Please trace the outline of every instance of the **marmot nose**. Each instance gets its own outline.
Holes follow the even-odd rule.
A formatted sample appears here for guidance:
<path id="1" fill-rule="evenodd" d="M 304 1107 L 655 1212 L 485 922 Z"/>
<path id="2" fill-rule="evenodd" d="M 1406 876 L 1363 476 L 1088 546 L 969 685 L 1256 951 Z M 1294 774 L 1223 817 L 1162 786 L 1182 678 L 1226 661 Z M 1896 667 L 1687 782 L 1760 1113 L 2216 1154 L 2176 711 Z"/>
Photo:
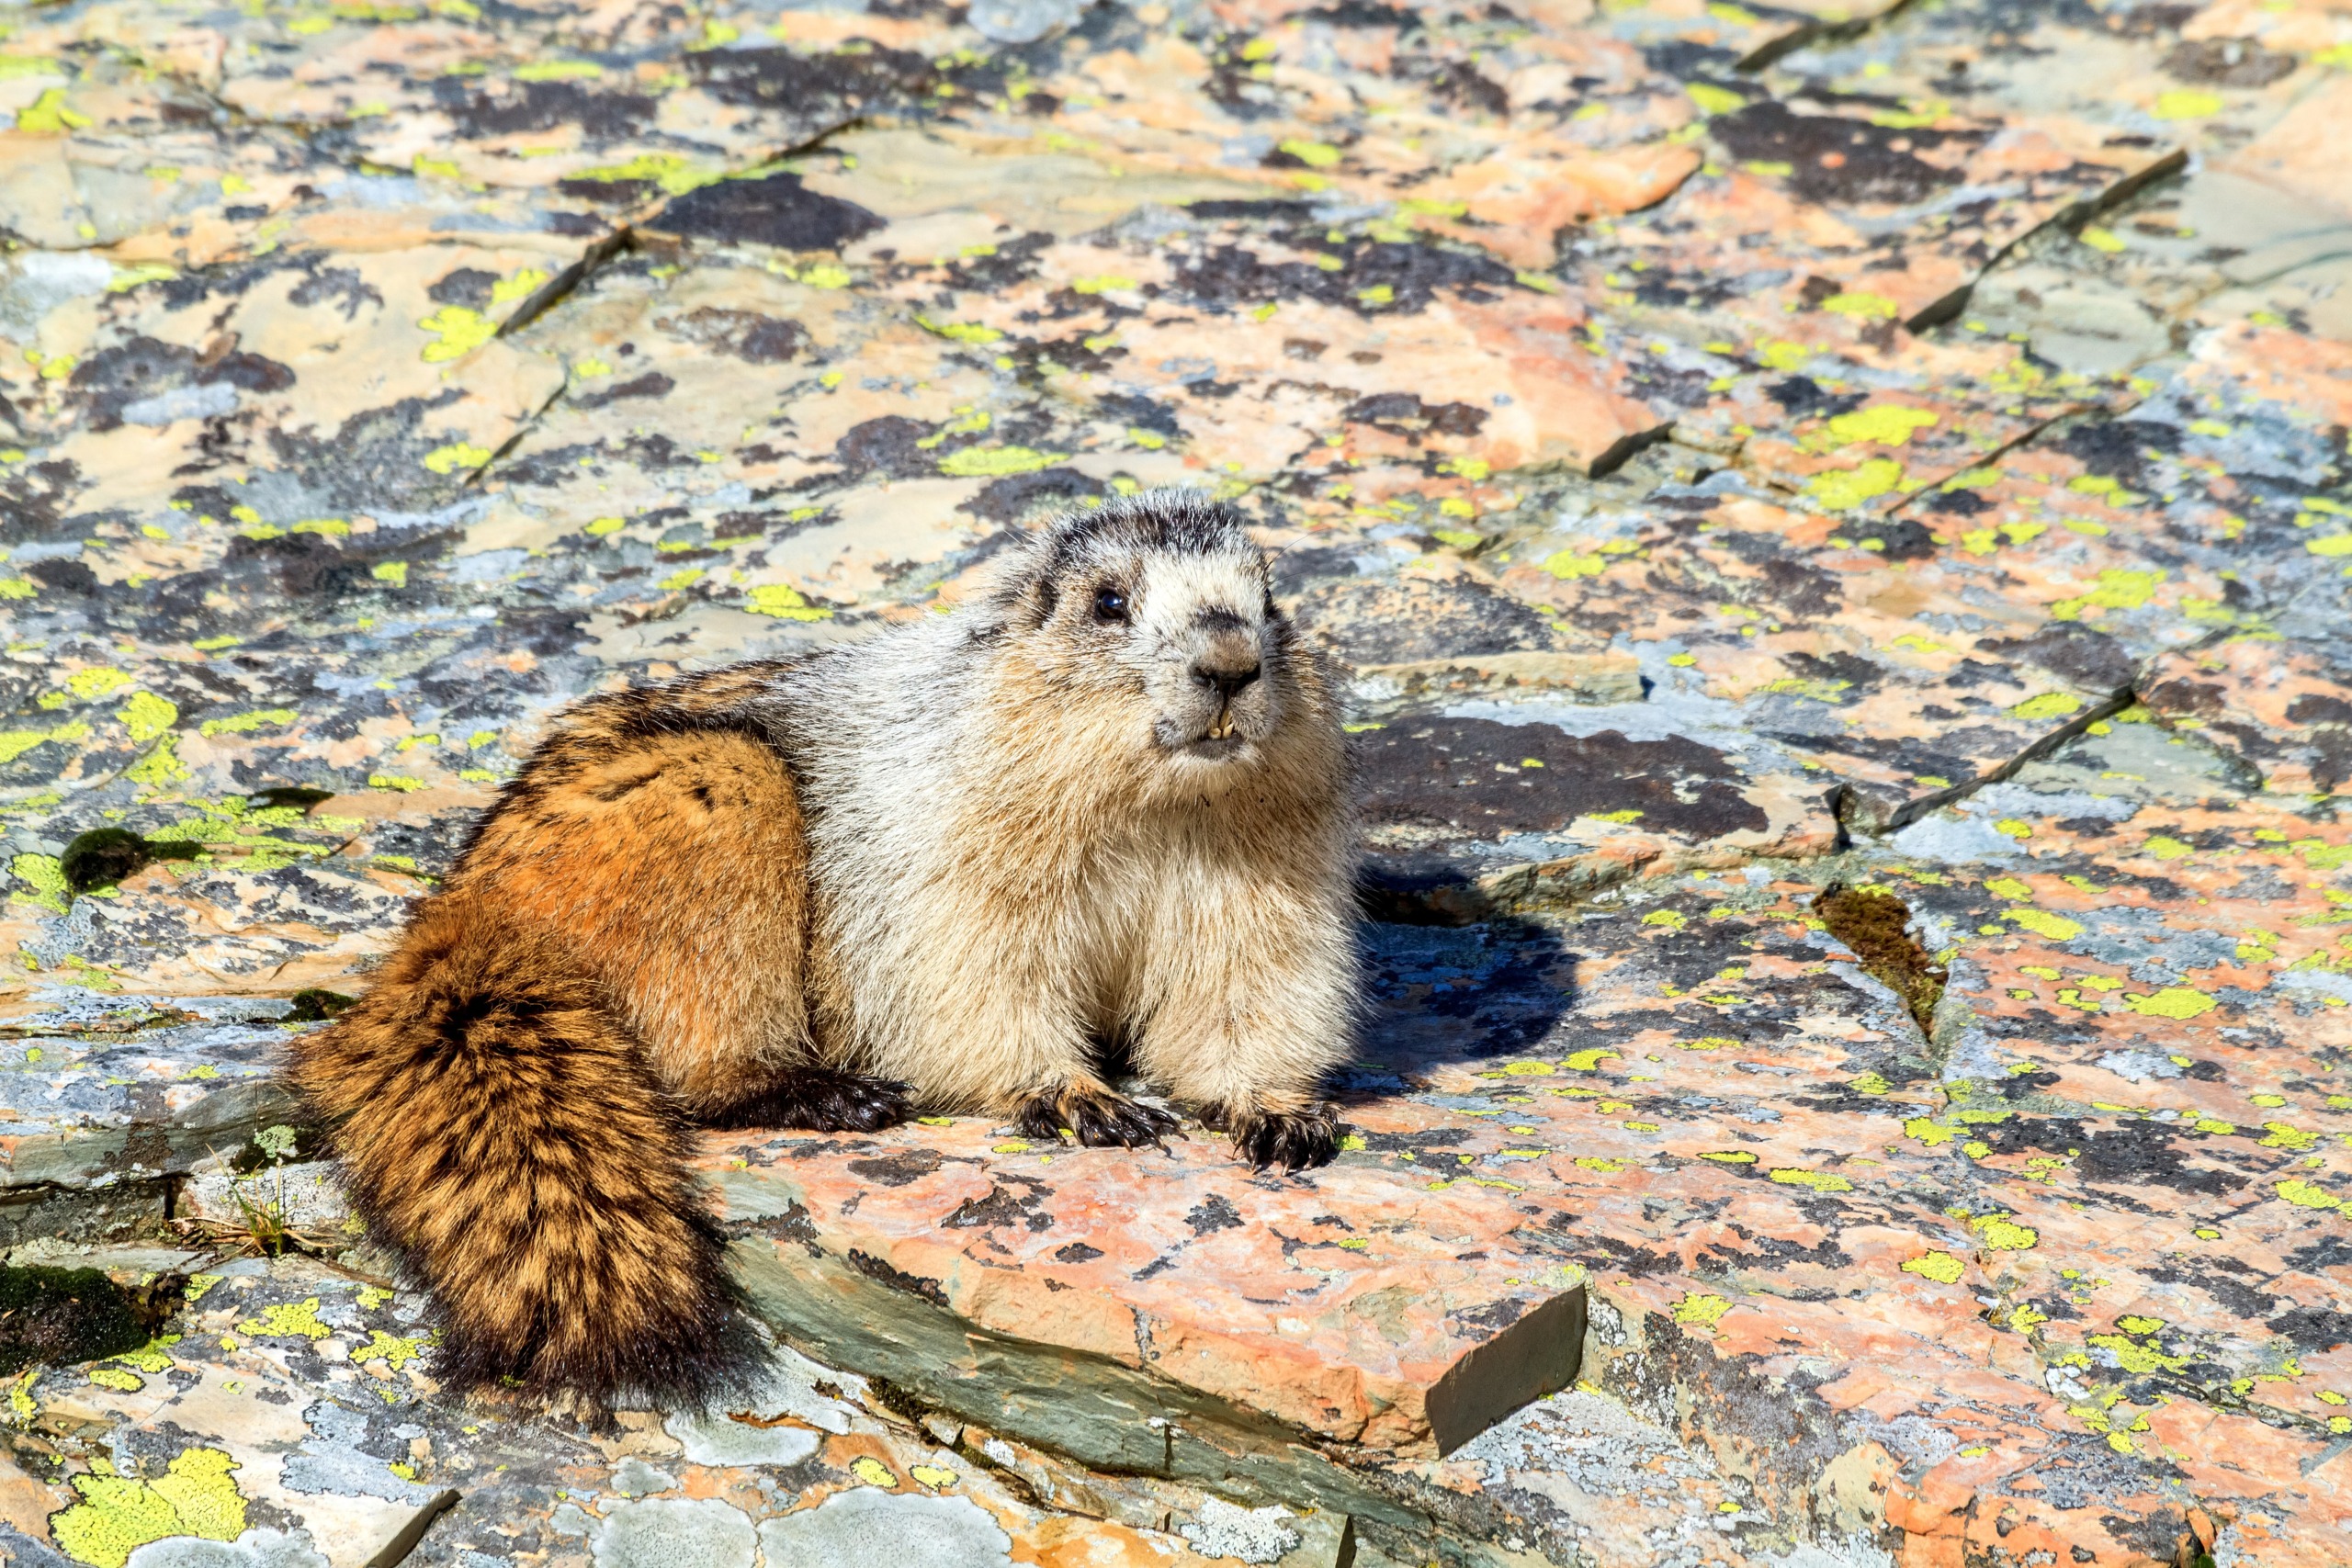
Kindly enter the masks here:
<path id="1" fill-rule="evenodd" d="M 1229 702 L 1242 690 L 1259 679 L 1262 667 L 1253 660 L 1245 667 L 1237 666 L 1221 668 L 1205 660 L 1192 665 L 1191 676 L 1194 683 L 1202 688 L 1215 690 L 1224 701 Z"/>

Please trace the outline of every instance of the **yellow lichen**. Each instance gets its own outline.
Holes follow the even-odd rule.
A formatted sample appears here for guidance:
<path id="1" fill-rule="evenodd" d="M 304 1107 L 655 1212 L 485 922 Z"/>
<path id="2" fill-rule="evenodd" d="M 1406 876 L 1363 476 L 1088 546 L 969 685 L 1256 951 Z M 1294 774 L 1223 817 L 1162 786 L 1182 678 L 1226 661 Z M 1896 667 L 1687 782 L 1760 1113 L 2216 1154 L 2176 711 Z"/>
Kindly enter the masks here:
<path id="1" fill-rule="evenodd" d="M 2052 912 L 2033 908 L 2013 909 L 2005 912 L 2007 918 L 2024 929 L 2049 941 L 2064 942 L 2080 935 L 2083 930 L 2079 923 Z"/>
<path id="2" fill-rule="evenodd" d="M 2217 1005 L 2213 998 L 2199 990 L 2184 987 L 2173 987 L 2145 995 L 2127 994 L 2126 1004 L 2132 1011 L 2143 1015 L 2177 1020 L 2191 1019 L 2210 1010 Z"/>
<path id="3" fill-rule="evenodd" d="M 2274 1185 L 2274 1193 L 2282 1200 L 2299 1206 L 2323 1210 L 2333 1210 L 2344 1207 L 2344 1201 L 2315 1184 L 2300 1179 L 2289 1179 Z"/>
<path id="4" fill-rule="evenodd" d="M 940 473 L 952 477 L 999 477 L 1039 470 L 1063 461 L 1066 455 L 1017 446 L 988 448 L 969 447 L 952 453 L 939 463 Z"/>
<path id="5" fill-rule="evenodd" d="M 435 341 L 423 348 L 420 357 L 430 364 L 458 359 L 490 341 L 497 333 L 497 324 L 470 309 L 456 306 L 446 306 L 416 322 L 419 327 L 435 335 Z"/>
<path id="6" fill-rule="evenodd" d="M 390 1371 L 397 1371 L 417 1357 L 431 1343 L 430 1334 L 403 1338 L 380 1329 L 371 1329 L 369 1344 L 353 1349 L 351 1360 L 360 1364 L 381 1359 Z"/>
<path id="7" fill-rule="evenodd" d="M 1946 1284 L 1955 1283 L 1963 1276 L 1964 1265 L 1957 1256 L 1939 1250 L 1930 1250 L 1917 1258 L 1907 1260 L 1900 1266 L 1901 1271 L 1916 1274 Z"/>
<path id="8" fill-rule="evenodd" d="M 181 1535 L 222 1541 L 235 1540 L 244 1529 L 247 1506 L 231 1473 L 238 1464 L 226 1451 L 191 1447 L 171 1461 L 165 1475 L 152 1483 L 126 1477 L 91 1474 L 74 1477 L 70 1483 L 82 1500 L 50 1517 L 51 1534 L 56 1544 L 74 1559 L 96 1568 L 123 1568 L 134 1550 L 150 1542 Z"/>
<path id="9" fill-rule="evenodd" d="M 488 448 L 459 441 L 441 446 L 427 453 L 422 460 L 423 466 L 435 474 L 449 475 L 461 468 L 469 469 L 479 468 L 489 461 L 493 453 Z"/>
<path id="10" fill-rule="evenodd" d="M 1768 1174 L 1770 1179 L 1778 1184 L 1804 1186 L 1822 1192 L 1838 1192 L 1853 1190 L 1849 1180 L 1835 1174 L 1789 1168 L 1770 1170 Z"/>
<path id="11" fill-rule="evenodd" d="M 319 1297 L 313 1296 L 294 1303 L 273 1303 L 264 1307 L 259 1318 L 240 1322 L 239 1331 L 258 1336 L 299 1336 L 316 1341 L 326 1337 L 334 1331 L 316 1315 L 321 1302 Z"/>
<path id="12" fill-rule="evenodd" d="M 1994 1250 L 2026 1250 L 2037 1246 L 2039 1236 L 2035 1229 L 2017 1224 L 2009 1215 L 1989 1214 L 1976 1217 L 1970 1222 L 1981 1237 L 1985 1247 Z"/>
<path id="13" fill-rule="evenodd" d="M 2016 705 L 2009 710 L 2011 716 L 2021 719 L 2039 720 L 2067 716 L 2078 711 L 2083 705 L 2081 699 L 2070 694 L 2060 692 L 2052 692 L 2034 696 Z"/>
<path id="14" fill-rule="evenodd" d="M 1904 482 L 1905 472 L 1903 464 L 1892 458 L 1871 458 L 1852 468 L 1827 471 L 1814 476 L 1808 482 L 1805 492 L 1823 507 L 1832 511 L 1849 511 L 1894 490 Z"/>
<path id="15" fill-rule="evenodd" d="M 141 692 L 133 694 L 116 716 L 126 727 L 132 741 L 143 743 L 167 731 L 177 720 L 179 710 L 175 703 L 147 692 Z"/>
<path id="16" fill-rule="evenodd" d="M 1710 1293 L 1697 1292 L 1686 1294 L 1676 1304 L 1673 1310 L 1674 1320 L 1679 1323 L 1702 1327 L 1714 1325 L 1731 1308 L 1733 1303 L 1724 1298 Z"/>
<path id="17" fill-rule="evenodd" d="M 2122 1370 L 2136 1374 L 2145 1374 L 2160 1371 L 2178 1371 L 2188 1365 L 2190 1358 L 2167 1356 L 2151 1347 L 2140 1344 L 2121 1334 L 2086 1336 L 2086 1343 L 2112 1353 Z"/>
<path id="18" fill-rule="evenodd" d="M 1870 442 L 1889 446 L 1905 446 L 1916 431 L 1939 423 L 1939 416 L 1927 411 L 1896 404 L 1884 404 L 1834 416 L 1827 422 L 1826 432 L 1838 444 L 1848 445 Z"/>

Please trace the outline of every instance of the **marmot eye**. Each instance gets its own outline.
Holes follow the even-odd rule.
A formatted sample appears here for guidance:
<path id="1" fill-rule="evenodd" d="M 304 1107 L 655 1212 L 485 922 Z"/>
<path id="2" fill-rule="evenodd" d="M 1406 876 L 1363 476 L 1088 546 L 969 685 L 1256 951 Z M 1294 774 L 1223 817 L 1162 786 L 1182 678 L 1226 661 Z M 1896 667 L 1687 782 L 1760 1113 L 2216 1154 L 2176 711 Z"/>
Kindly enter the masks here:
<path id="1" fill-rule="evenodd" d="M 1128 601 L 1123 592 L 1115 587 L 1107 585 L 1098 589 L 1093 600 L 1092 614 L 1097 621 L 1107 623 L 1124 623 L 1129 619 Z"/>

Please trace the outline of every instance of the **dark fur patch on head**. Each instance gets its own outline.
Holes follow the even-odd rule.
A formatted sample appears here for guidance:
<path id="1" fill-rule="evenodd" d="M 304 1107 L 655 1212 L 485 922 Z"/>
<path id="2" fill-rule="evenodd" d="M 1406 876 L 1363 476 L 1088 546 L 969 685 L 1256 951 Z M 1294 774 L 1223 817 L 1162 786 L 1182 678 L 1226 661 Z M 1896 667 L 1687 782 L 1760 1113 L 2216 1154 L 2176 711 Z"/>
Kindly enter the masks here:
<path id="1" fill-rule="evenodd" d="M 1057 518 L 1026 542 L 1021 564 L 1007 573 L 997 592 L 1000 610 L 1010 615 L 1025 603 L 1028 620 L 1039 626 L 1051 616 L 1070 575 L 1106 555 L 1160 553 L 1198 556 L 1230 554 L 1263 559 L 1238 512 L 1197 491 L 1166 490 L 1115 500 Z"/>
<path id="2" fill-rule="evenodd" d="M 1056 577 L 1098 546 L 1179 554 L 1207 555 L 1235 551 L 1255 552 L 1238 513 L 1195 491 L 1160 491 L 1115 501 L 1057 519 L 1044 532 L 1048 550 L 1043 566 Z"/>

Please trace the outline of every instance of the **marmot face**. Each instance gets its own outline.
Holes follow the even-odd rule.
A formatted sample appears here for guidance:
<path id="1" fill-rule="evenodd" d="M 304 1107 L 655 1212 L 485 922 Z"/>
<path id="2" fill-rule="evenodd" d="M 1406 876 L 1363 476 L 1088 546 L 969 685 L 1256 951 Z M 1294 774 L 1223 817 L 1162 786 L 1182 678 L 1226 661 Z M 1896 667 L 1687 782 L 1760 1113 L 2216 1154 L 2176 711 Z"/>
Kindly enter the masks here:
<path id="1" fill-rule="evenodd" d="M 1000 580 L 998 608 L 1013 659 L 1046 675 L 1064 708 L 1062 722 L 1084 731 L 1089 741 L 1140 761 L 1169 785 L 1191 790 L 1239 781 L 1280 749 L 1286 728 L 1311 720 L 1299 679 L 1302 653 L 1292 627 L 1272 602 L 1267 561 L 1229 509 L 1184 492 L 1159 492 L 1110 504 L 1061 521 L 1036 536 Z"/>

